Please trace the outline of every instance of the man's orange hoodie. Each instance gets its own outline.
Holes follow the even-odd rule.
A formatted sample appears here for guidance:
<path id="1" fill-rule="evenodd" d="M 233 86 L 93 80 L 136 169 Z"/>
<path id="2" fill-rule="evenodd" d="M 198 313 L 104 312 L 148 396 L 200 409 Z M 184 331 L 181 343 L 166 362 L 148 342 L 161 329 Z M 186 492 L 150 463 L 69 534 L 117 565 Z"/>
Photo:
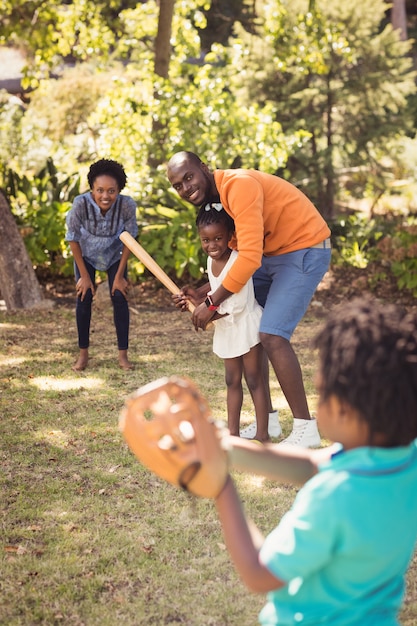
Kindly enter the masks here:
<path id="1" fill-rule="evenodd" d="M 223 286 L 232 293 L 238 292 L 260 266 L 263 256 L 275 256 L 310 247 L 321 242 L 330 236 L 330 230 L 320 213 L 307 197 L 292 184 L 276 176 L 255 170 L 231 169 L 231 170 L 214 170 L 215 183 L 220 196 L 220 200 L 227 213 L 234 219 L 236 231 L 236 241 L 230 242 L 239 252 L 238 258 L 223 281 Z"/>

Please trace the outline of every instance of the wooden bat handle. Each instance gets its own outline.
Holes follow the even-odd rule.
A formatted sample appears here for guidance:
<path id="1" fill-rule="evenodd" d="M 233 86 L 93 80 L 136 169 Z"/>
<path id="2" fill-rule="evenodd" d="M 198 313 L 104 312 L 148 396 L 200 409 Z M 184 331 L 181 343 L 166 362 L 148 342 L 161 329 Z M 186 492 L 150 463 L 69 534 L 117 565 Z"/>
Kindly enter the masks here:
<path id="1" fill-rule="evenodd" d="M 145 266 L 171 293 L 175 295 L 180 293 L 180 289 L 171 279 L 159 265 L 133 237 L 129 232 L 125 231 L 120 234 L 119 238 L 123 243 Z M 188 308 L 191 313 L 194 311 L 195 307 L 192 303 L 188 301 Z"/>

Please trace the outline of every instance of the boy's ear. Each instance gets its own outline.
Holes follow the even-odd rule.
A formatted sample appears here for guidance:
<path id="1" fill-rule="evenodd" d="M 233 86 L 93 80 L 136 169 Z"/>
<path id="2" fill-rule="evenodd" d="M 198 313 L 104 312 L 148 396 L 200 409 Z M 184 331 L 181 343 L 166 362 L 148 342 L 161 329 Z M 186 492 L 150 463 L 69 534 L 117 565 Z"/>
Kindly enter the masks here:
<path id="1" fill-rule="evenodd" d="M 338 415 L 342 418 L 346 418 L 351 412 L 351 408 L 349 404 L 345 401 L 338 398 L 335 399 L 337 399 L 338 409 Z"/>
<path id="2" fill-rule="evenodd" d="M 358 415 L 356 410 L 345 400 L 342 400 L 335 396 L 335 407 L 337 414 L 337 418 L 341 421 L 346 422 L 353 419 L 356 420 L 358 419 Z"/>

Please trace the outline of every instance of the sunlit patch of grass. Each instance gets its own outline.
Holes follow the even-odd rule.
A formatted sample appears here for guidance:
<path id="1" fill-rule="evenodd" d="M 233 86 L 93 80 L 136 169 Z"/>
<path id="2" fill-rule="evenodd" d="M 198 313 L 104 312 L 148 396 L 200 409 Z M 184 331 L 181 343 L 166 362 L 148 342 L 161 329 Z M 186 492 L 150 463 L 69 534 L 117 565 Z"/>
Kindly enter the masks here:
<path id="1" fill-rule="evenodd" d="M 0 366 L 7 366 L 11 367 L 16 366 L 22 364 L 26 360 L 25 357 L 9 357 L 5 356 L 0 358 Z"/>
<path id="2" fill-rule="evenodd" d="M 69 438 L 68 434 L 61 430 L 44 430 L 42 431 L 38 431 L 35 435 L 35 439 L 49 443 L 51 445 L 56 446 L 60 448 L 64 448 L 68 447 Z"/>
<path id="3" fill-rule="evenodd" d="M 153 363 L 157 363 L 165 361 L 168 359 L 172 360 L 173 358 L 174 360 L 174 355 L 171 351 L 166 353 L 158 354 L 144 354 L 139 357 L 139 362 L 150 363 L 155 362 Z"/>
<path id="4" fill-rule="evenodd" d="M 70 624 L 74 626 L 159 626 L 176 623 L 188 626 L 253 626 L 266 598 L 248 593 L 235 572 L 225 547 L 213 502 L 195 499 L 154 476 L 137 461 L 123 440 L 117 422 L 126 397 L 143 384 L 170 374 L 188 375 L 208 399 L 214 417 L 226 420 L 226 394 L 223 362 L 212 354 L 212 333 L 196 333 L 191 327 L 189 317 L 168 310 L 146 310 L 137 304 L 138 315 L 132 316 L 129 355 L 137 369 L 127 372 L 119 369 L 110 311 L 93 312 L 89 368 L 78 374 L 71 370 L 77 351 L 73 311 L 0 313 L 0 381 L 1 401 L 0 438 L 0 508 L 1 539 L 0 623 L 10 626 Z M 292 503 L 297 492 L 296 488 L 242 472 L 232 473 L 247 512 L 265 534 L 274 528 Z M 314 411 L 316 398 L 313 380 L 315 360 L 309 344 L 316 324 L 310 319 L 300 324 L 294 337 L 294 346 L 301 360 L 310 408 Z M 270 374 L 273 405 L 279 409 L 284 435 L 289 433 L 293 419 L 274 375 Z M 403 626 L 413 626 L 416 606 L 416 572 L 414 563 L 410 571 Z M 242 421 L 253 419 L 253 405 L 246 390 Z"/>
<path id="5" fill-rule="evenodd" d="M 36 386 L 39 390 L 44 391 L 52 390 L 55 391 L 65 391 L 77 389 L 86 389 L 88 390 L 98 388 L 105 384 L 104 379 L 95 377 L 72 378 L 58 378 L 54 376 L 37 376 L 30 379 L 30 384 Z"/>
<path id="6" fill-rule="evenodd" d="M 9 322 L 3 322 L 1 323 L 0 324 L 0 331 L 5 330 L 25 330 L 26 326 L 22 324 L 17 324 Z"/>

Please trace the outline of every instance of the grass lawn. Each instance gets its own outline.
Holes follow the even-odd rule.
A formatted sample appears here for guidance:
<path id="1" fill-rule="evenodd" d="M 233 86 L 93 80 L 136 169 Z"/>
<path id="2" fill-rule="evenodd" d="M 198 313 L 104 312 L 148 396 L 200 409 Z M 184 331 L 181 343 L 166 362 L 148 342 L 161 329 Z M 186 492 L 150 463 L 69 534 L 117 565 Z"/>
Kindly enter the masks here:
<path id="1" fill-rule="evenodd" d="M 75 321 L 73 307 L 59 306 L 47 311 L 0 312 L 0 387 L 1 391 L 0 476 L 1 517 L 0 624 L 12 626 L 37 624 L 83 626 L 141 626 L 179 624 L 190 626 L 254 626 L 265 598 L 248 593 L 236 575 L 226 551 L 212 501 L 195 499 L 154 477 L 138 463 L 122 440 L 118 427 L 119 412 L 127 395 L 143 384 L 173 373 L 192 377 L 207 397 L 215 417 L 226 419 L 223 362 L 211 353 L 211 331 L 197 334 L 192 330 L 188 314 L 182 314 L 167 305 L 157 308 L 138 296 L 132 303 L 130 358 L 136 363 L 135 371 L 124 372 L 118 368 L 112 314 L 106 302 L 98 304 L 93 313 L 90 366 L 82 374 L 70 370 L 76 355 Z M 264 533 L 272 529 L 292 503 L 296 492 L 292 487 L 238 472 L 234 474 L 246 508 Z M 322 321 L 313 307 L 295 333 L 294 344 L 302 364 L 310 407 L 314 411 L 316 398 L 312 381 L 316 360 L 309 343 Z M 417 559 L 410 567 L 402 625 L 411 626 L 417 623 Z M 275 381 L 272 387 L 274 404 L 279 410 L 285 435 L 291 429 L 289 410 Z M 253 411 L 247 393 L 241 421 L 250 422 Z"/>

